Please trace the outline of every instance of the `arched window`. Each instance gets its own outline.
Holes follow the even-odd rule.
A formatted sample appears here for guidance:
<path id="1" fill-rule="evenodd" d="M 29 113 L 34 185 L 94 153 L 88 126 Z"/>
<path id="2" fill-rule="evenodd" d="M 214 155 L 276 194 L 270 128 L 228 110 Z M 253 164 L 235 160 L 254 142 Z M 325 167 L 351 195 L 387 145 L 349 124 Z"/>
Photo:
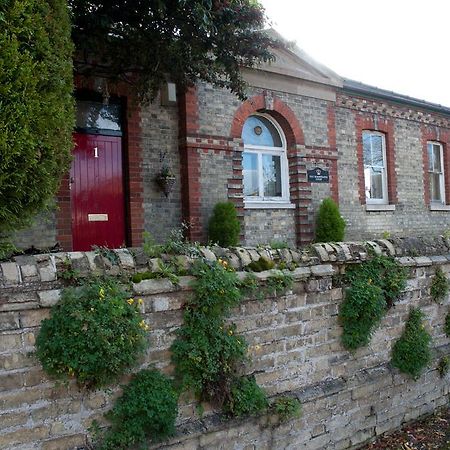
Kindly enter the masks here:
<path id="1" fill-rule="evenodd" d="M 259 114 L 250 116 L 243 125 L 242 138 L 244 142 L 243 165 L 243 178 L 245 202 L 246 207 L 270 206 L 275 203 L 289 203 L 288 166 L 286 152 L 286 141 L 281 129 L 272 119 L 265 115 Z"/>

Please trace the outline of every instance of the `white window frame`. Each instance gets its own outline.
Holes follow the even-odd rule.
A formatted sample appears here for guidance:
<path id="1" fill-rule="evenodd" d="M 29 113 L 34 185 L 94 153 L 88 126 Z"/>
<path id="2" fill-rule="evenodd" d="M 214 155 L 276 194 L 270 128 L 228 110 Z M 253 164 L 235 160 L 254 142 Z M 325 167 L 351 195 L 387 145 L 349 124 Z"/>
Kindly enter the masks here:
<path id="1" fill-rule="evenodd" d="M 368 205 L 389 205 L 388 191 L 387 168 L 386 145 L 386 137 L 384 133 L 376 131 L 368 130 L 364 130 L 362 134 L 362 155 L 364 167 L 364 189 L 366 193 L 367 180 L 366 177 L 366 170 L 375 166 L 364 164 L 364 135 L 372 135 L 381 136 L 382 140 L 382 154 L 383 158 L 382 177 L 382 191 L 383 196 L 379 199 L 368 198 L 366 194 L 365 200 Z"/>
<path id="2" fill-rule="evenodd" d="M 259 196 L 248 196 L 244 197 L 244 203 L 246 208 L 271 208 L 273 207 L 290 208 L 295 206 L 289 203 L 289 178 L 287 152 L 287 146 L 285 136 L 280 126 L 272 119 L 270 115 L 258 113 L 250 116 L 263 117 L 270 122 L 274 126 L 280 137 L 282 145 L 281 147 L 275 147 L 244 144 L 244 153 L 249 153 L 256 154 L 258 158 L 258 180 Z M 262 160 L 263 155 L 280 156 L 280 170 L 282 197 L 266 197 L 263 195 L 264 191 L 263 166 Z"/>
<path id="3" fill-rule="evenodd" d="M 439 173 L 439 180 L 441 196 L 441 200 L 432 200 L 431 189 L 431 183 L 429 182 L 427 189 L 429 189 L 430 200 L 430 204 L 435 205 L 446 205 L 445 190 L 445 181 L 444 160 L 444 156 L 443 147 L 442 143 L 435 141 L 427 141 L 427 150 L 428 166 L 427 168 L 429 176 L 432 174 Z M 433 170 L 430 170 L 430 163 L 429 156 L 430 158 L 429 150 L 429 146 L 435 146 L 435 145 L 439 147 L 440 151 L 440 155 L 441 171 L 437 172 Z M 434 164 L 431 165 L 434 167 Z"/>

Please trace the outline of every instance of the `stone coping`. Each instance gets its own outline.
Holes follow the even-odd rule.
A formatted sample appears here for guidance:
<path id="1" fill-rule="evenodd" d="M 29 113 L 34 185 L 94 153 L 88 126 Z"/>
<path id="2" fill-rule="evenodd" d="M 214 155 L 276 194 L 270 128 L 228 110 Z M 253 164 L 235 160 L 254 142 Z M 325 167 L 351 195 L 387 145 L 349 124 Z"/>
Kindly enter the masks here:
<path id="1" fill-rule="evenodd" d="M 303 279 L 312 276 L 330 276 L 337 272 L 333 265 L 358 263 L 369 259 L 371 254 L 382 254 L 396 257 L 401 264 L 407 266 L 430 266 L 434 264 L 444 264 L 450 261 L 450 239 L 441 236 L 433 238 L 398 238 L 382 239 L 363 242 L 317 243 L 303 249 L 282 249 L 239 247 L 225 249 L 217 246 L 200 247 L 199 251 L 204 258 L 210 261 L 221 259 L 225 260 L 237 271 L 241 271 L 252 262 L 264 257 L 277 263 L 293 264 L 295 269 L 289 272 L 296 279 Z M 147 258 L 142 249 L 124 248 L 104 251 L 54 253 L 35 255 L 22 255 L 14 257 L 12 261 L 0 263 L 0 286 L 7 287 L 38 283 L 57 283 L 63 281 L 70 271 L 80 277 L 105 274 L 107 275 L 132 274 L 145 271 L 160 272 L 162 260 L 176 262 L 177 266 L 188 270 L 195 259 L 182 255 L 163 255 L 159 258 Z M 145 289 L 145 286 L 160 285 L 160 292 L 169 291 L 174 287 L 167 279 L 141 281 L 138 291 Z M 259 278 L 264 280 L 264 273 L 254 273 Z M 181 289 L 179 284 L 176 289 Z"/>

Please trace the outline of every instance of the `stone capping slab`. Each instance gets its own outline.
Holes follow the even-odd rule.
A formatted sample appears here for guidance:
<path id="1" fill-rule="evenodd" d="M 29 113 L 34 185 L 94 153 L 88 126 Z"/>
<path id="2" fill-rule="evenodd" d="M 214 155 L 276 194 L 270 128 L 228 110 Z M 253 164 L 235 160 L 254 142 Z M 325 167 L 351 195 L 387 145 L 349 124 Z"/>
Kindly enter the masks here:
<path id="1" fill-rule="evenodd" d="M 371 254 L 384 255 L 396 257 L 403 266 L 427 266 L 444 264 L 450 261 L 450 238 L 439 236 L 437 237 L 411 237 L 380 239 L 364 242 L 317 243 L 302 249 L 274 249 L 267 247 L 246 247 L 222 248 L 215 245 L 200 248 L 200 253 L 207 261 L 224 260 L 238 272 L 243 270 L 252 262 L 257 261 L 262 257 L 278 263 L 282 262 L 294 269 L 288 272 L 296 279 L 304 279 L 310 276 L 328 276 L 336 273 L 335 265 L 359 263 L 369 259 Z M 80 277 L 104 274 L 115 276 L 125 272 L 129 274 L 146 271 L 161 272 L 161 262 L 170 262 L 175 256 L 162 254 L 160 258 L 149 258 L 143 254 L 142 249 L 130 249 L 122 248 L 111 250 L 111 256 L 97 251 L 85 252 L 64 252 L 49 254 L 18 256 L 13 261 L 0 262 L 0 286 L 7 287 L 22 285 L 33 285 L 37 283 L 62 283 L 61 273 L 67 270 L 72 270 Z M 148 282 L 136 289 L 154 291 L 158 285 L 164 291 L 179 290 L 181 286 L 175 286 L 159 280 L 145 280 Z M 182 255 L 176 255 L 177 264 L 188 270 L 192 265 L 195 259 Z M 181 288 L 187 289 L 188 282 L 182 282 Z"/>

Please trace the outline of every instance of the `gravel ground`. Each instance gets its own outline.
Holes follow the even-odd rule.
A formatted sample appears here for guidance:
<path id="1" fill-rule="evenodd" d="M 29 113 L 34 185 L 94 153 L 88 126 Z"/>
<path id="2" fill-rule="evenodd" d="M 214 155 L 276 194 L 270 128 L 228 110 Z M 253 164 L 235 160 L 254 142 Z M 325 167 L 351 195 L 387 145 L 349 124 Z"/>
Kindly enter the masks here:
<path id="1" fill-rule="evenodd" d="M 447 408 L 435 414 L 424 419 L 406 425 L 396 432 L 382 437 L 376 440 L 376 441 L 361 448 L 361 450 L 379 450 L 383 449 L 398 450 L 429 450 L 433 449 L 446 450 L 450 450 L 450 409 Z"/>

